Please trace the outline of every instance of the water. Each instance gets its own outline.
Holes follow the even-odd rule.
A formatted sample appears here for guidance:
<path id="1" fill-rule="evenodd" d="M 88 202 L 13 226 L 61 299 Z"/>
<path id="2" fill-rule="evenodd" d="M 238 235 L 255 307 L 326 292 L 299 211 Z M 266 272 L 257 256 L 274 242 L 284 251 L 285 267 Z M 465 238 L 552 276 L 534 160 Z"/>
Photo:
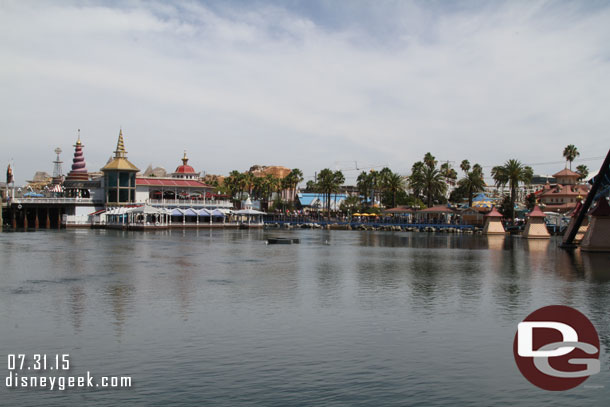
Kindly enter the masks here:
<path id="1" fill-rule="evenodd" d="M 89 406 L 138 405 L 161 406 L 390 406 L 479 405 L 498 406 L 529 405 L 605 405 L 610 397 L 610 358 L 607 351 L 610 338 L 610 254 L 570 254 L 557 248 L 557 241 L 528 241 L 516 238 L 395 232 L 218 230 L 204 231 L 125 232 L 95 230 L 0 233 L 0 370 L 7 376 L 6 354 L 23 353 L 70 354 L 73 374 L 132 376 L 133 388 L 56 391 L 0 388 L 0 405 Z M 552 304 L 571 305 L 587 315 L 597 328 L 602 344 L 602 371 L 574 390 L 556 393 L 536 389 L 521 376 L 513 360 L 512 343 L 517 323 L 538 307 Z M 301 245 L 264 245 L 267 236 L 300 237 Z"/>

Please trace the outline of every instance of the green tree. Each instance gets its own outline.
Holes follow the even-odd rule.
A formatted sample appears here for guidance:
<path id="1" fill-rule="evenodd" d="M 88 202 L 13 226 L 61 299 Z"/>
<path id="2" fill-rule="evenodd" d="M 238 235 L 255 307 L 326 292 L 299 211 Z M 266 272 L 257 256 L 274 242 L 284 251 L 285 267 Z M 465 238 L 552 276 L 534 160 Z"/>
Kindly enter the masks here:
<path id="1" fill-rule="evenodd" d="M 589 170 L 587 166 L 585 165 L 580 165 L 576 167 L 576 172 L 580 174 L 579 180 L 583 180 L 586 179 L 589 174 Z"/>
<path id="2" fill-rule="evenodd" d="M 469 160 L 466 160 L 466 159 L 461 162 L 460 167 L 465 173 L 469 173 L 468 172 L 470 169 L 470 164 Z"/>
<path id="3" fill-rule="evenodd" d="M 440 168 L 440 172 L 447 182 L 453 183 L 457 178 L 458 176 L 457 172 L 452 168 L 450 164 L 446 162 L 446 163 L 441 164 Z"/>
<path id="4" fill-rule="evenodd" d="M 291 200 L 294 201 L 296 197 L 296 191 L 298 184 L 304 180 L 303 174 L 301 170 L 297 168 L 293 168 L 289 174 L 285 177 L 286 181 L 287 188 L 291 190 L 291 196 L 292 196 Z"/>
<path id="5" fill-rule="evenodd" d="M 447 189 L 447 185 L 444 180 L 444 178 L 440 172 L 440 171 L 433 167 L 425 166 L 423 171 L 424 191 L 426 198 L 428 207 L 431 207 L 434 200 L 439 198 L 443 196 Z"/>
<path id="6" fill-rule="evenodd" d="M 435 167 L 437 162 L 434 156 L 428 152 L 425 156 L 423 162 L 417 162 L 412 165 L 412 173 L 409 179 L 409 186 L 413 191 L 416 198 L 419 198 L 422 194 L 426 197 L 427 206 L 431 208 L 433 201 L 442 201 L 447 188 L 444 175 Z"/>
<path id="7" fill-rule="evenodd" d="M 341 171 L 333 171 L 327 168 L 325 168 L 318 173 L 317 178 L 317 188 L 318 192 L 323 193 L 325 197 L 327 209 L 327 214 L 330 219 L 330 207 L 331 197 L 333 193 L 337 193 L 345 181 L 345 177 Z"/>
<path id="8" fill-rule="evenodd" d="M 369 206 L 369 200 L 371 192 L 373 189 L 373 179 L 367 171 L 362 171 L 357 178 L 357 186 L 359 194 L 363 197 L 365 206 Z"/>
<path id="9" fill-rule="evenodd" d="M 396 199 L 397 195 L 400 191 L 404 191 L 405 185 L 405 180 L 399 173 L 390 173 L 385 175 L 384 180 L 384 186 L 383 191 L 392 194 L 392 207 L 396 207 Z"/>
<path id="10" fill-rule="evenodd" d="M 479 192 L 484 190 L 485 185 L 482 167 L 478 164 L 476 164 L 472 167 L 472 171 L 470 171 L 470 165 L 469 163 L 466 165 L 461 165 L 461 168 L 465 171 L 465 176 L 458 182 L 458 186 L 464 191 L 468 199 L 468 207 L 472 207 L 473 197 L 475 193 Z M 465 159 L 462 163 L 467 162 Z"/>
<path id="11" fill-rule="evenodd" d="M 340 208 L 341 211 L 344 212 L 356 213 L 360 211 L 361 205 L 361 200 L 359 196 L 349 196 L 341 203 Z"/>
<path id="12" fill-rule="evenodd" d="M 514 206 L 517 196 L 517 190 L 520 183 L 529 184 L 531 181 L 533 175 L 533 171 L 531 167 L 523 165 L 521 162 L 515 159 L 511 159 L 501 166 L 496 166 L 492 168 L 491 174 L 495 182 L 498 187 L 508 185 L 510 189 L 510 213 L 506 214 L 510 219 L 514 219 Z"/>
<path id="13" fill-rule="evenodd" d="M 423 161 L 425 165 L 431 168 L 435 168 L 437 163 L 435 157 L 429 152 L 425 154 Z"/>
<path id="14" fill-rule="evenodd" d="M 237 195 L 241 192 L 242 179 L 242 175 L 238 170 L 233 170 L 224 180 L 223 184 L 226 192 L 230 195 L 232 200 L 240 200 L 241 197 Z"/>
<path id="15" fill-rule="evenodd" d="M 575 158 L 580 155 L 580 154 L 575 146 L 571 144 L 569 144 L 569 145 L 565 147 L 563 151 L 563 155 L 566 160 L 566 165 L 568 161 L 570 165 L 570 171 L 571 169 L 571 165 Z"/>

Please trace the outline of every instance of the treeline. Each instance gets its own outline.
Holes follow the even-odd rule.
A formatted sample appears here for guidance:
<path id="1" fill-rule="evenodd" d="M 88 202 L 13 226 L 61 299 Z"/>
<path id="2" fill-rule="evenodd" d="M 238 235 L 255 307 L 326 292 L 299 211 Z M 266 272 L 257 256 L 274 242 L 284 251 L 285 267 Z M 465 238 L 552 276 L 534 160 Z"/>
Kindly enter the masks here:
<path id="1" fill-rule="evenodd" d="M 472 164 L 466 159 L 459 164 L 460 173 L 447 162 L 440 164 L 429 151 L 423 158 L 412 165 L 410 176 L 403 176 L 386 167 L 379 171 L 373 170 L 363 171 L 358 175 L 356 183 L 357 194 L 351 194 L 343 201 L 341 210 L 345 212 L 376 211 L 379 203 L 384 207 L 393 207 L 404 205 L 416 208 L 430 207 L 435 204 L 458 203 L 466 200 L 471 208 L 475 195 L 485 189 L 484 172 L 482 167 L 479 163 Z M 222 183 L 212 182 L 220 191 L 240 200 L 247 193 L 251 198 L 269 202 L 273 193 L 280 197 L 282 191 L 290 191 L 288 203 L 295 201 L 297 186 L 304 180 L 302 171 L 295 167 L 285 178 L 277 178 L 272 175 L 256 176 L 251 172 L 232 171 Z M 497 187 L 508 187 L 509 192 L 499 208 L 507 217 L 514 218 L 514 211 L 519 185 L 532 183 L 533 169 L 516 159 L 509 159 L 502 165 L 493 167 L 490 174 Z M 342 171 L 325 168 L 318 172 L 313 180 L 307 181 L 305 191 L 324 194 L 325 210 L 330 213 L 332 197 L 344 191 L 345 176 Z M 574 145 L 567 145 L 563 152 L 567 168 L 580 153 Z M 577 170 L 583 180 L 588 174 L 588 168 L 584 165 L 578 165 Z M 450 185 L 454 187 L 449 195 L 446 194 Z M 279 199 L 276 205 L 284 202 Z M 533 202 L 527 202 L 529 207 Z"/>

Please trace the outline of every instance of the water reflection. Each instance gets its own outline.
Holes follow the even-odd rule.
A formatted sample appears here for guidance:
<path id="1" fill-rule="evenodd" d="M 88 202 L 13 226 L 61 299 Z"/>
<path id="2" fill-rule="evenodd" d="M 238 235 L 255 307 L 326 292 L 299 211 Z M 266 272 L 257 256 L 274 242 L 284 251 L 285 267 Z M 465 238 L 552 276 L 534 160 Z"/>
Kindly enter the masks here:
<path id="1" fill-rule="evenodd" d="M 47 346 L 63 350 L 80 349 L 94 361 L 104 361 L 112 374 L 121 374 L 127 364 L 137 373 L 138 386 L 128 393 L 132 404 L 147 405 L 152 393 L 164 401 L 174 398 L 177 390 L 193 405 L 234 404 L 247 399 L 249 405 L 279 405 L 278 398 L 288 403 L 307 391 L 306 404 L 377 404 L 381 393 L 394 405 L 404 405 L 405 399 L 425 406 L 429 400 L 458 400 L 463 404 L 478 404 L 487 399 L 503 405 L 516 405 L 526 396 L 539 406 L 558 401 L 543 393 L 530 392 L 514 369 L 510 349 L 501 348 L 514 333 L 516 323 L 538 306 L 558 303 L 576 306 L 593 320 L 605 348 L 610 346 L 610 255 L 559 250 L 557 238 L 537 242 L 512 236 L 451 235 L 427 233 L 285 230 L 173 230 L 148 233 L 107 231 L 48 232 L 1 235 L 0 324 L 17 329 L 1 329 L 0 352 L 39 350 Z M 122 404 L 125 391 L 89 397 L 86 404 Z M 40 405 L 40 393 L 31 392 L 21 401 L 9 393 L 6 405 Z M 577 395 L 589 406 L 610 396 L 608 388 Z M 264 245 L 269 235 L 299 237 L 300 245 Z M 83 405 L 82 393 L 68 391 L 57 405 Z M 159 371 L 175 379 L 167 383 L 159 379 Z M 610 380 L 610 371 L 599 373 L 602 381 Z M 568 398 L 555 405 L 574 404 Z M 354 399 L 342 398 L 347 393 L 356 395 Z M 185 386 L 185 377 L 196 377 Z M 487 386 L 472 386 L 483 381 Z"/>

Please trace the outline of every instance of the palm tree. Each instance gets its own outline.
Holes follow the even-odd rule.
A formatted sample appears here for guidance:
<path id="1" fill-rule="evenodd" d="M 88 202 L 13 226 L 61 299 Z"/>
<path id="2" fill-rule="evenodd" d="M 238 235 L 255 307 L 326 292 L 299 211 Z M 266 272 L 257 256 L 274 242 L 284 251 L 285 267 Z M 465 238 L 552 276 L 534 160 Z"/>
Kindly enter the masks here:
<path id="1" fill-rule="evenodd" d="M 469 173 L 468 172 L 470 169 L 470 164 L 469 160 L 466 160 L 466 159 L 461 162 L 460 167 L 465 173 Z"/>
<path id="2" fill-rule="evenodd" d="M 437 197 L 441 196 L 445 193 L 447 186 L 442 175 L 439 170 L 433 167 L 425 166 L 422 172 L 424 192 L 426 196 L 427 202 L 427 206 L 431 208 L 433 200 Z"/>
<path id="3" fill-rule="evenodd" d="M 324 194 L 326 200 L 327 212 L 328 217 L 330 218 L 330 200 L 332 194 L 338 192 L 340 186 L 344 183 L 345 179 L 344 175 L 339 170 L 334 172 L 326 167 L 318 173 L 316 182 L 318 191 Z"/>
<path id="4" fill-rule="evenodd" d="M 485 185 L 482 168 L 479 164 L 475 164 L 472 171 L 466 171 L 465 177 L 461 179 L 458 183 L 459 187 L 463 189 L 467 193 L 468 197 L 468 208 L 472 207 L 473 195 L 477 192 L 484 190 Z M 463 166 L 469 168 L 469 163 L 468 166 Z"/>
<path id="5" fill-rule="evenodd" d="M 566 157 L 566 165 L 569 161 L 570 165 L 570 171 L 571 169 L 571 164 L 577 156 L 581 155 L 580 154 L 577 149 L 574 145 L 570 144 L 564 148 L 563 155 L 565 159 Z"/>
<path id="6" fill-rule="evenodd" d="M 496 166 L 492 168 L 491 174 L 498 187 L 507 185 L 508 183 L 510 190 L 510 218 L 514 220 L 514 207 L 519 183 L 523 183 L 527 184 L 530 183 L 533 175 L 533 171 L 531 167 L 523 165 L 521 162 L 515 159 L 510 159 L 502 166 Z"/>
<path id="7" fill-rule="evenodd" d="M 280 179 L 275 177 L 271 174 L 266 174 L 264 178 L 266 188 L 265 191 L 265 196 L 264 198 L 267 203 L 271 200 L 272 194 L 272 193 L 277 191 L 279 187 L 280 183 Z"/>
<path id="8" fill-rule="evenodd" d="M 409 178 L 409 186 L 412 190 L 415 197 L 419 199 L 421 194 L 424 189 L 423 172 L 425 165 L 423 162 L 419 161 L 414 163 L 411 170 L 411 175 Z"/>
<path id="9" fill-rule="evenodd" d="M 424 162 L 428 167 L 433 168 L 436 166 L 437 162 L 434 156 L 429 152 L 425 154 L 424 158 Z"/>
<path id="10" fill-rule="evenodd" d="M 384 180 L 384 189 L 392 193 L 392 207 L 396 207 L 396 196 L 398 191 L 403 190 L 405 186 L 405 182 L 403 177 L 397 173 L 390 173 L 392 174 L 387 174 Z"/>
<path id="11" fill-rule="evenodd" d="M 301 170 L 297 168 L 293 168 L 287 177 L 289 178 L 290 182 L 290 186 L 292 189 L 292 201 L 294 201 L 296 197 L 296 191 L 298 184 L 302 182 L 304 179 L 303 174 Z"/>
<path id="12" fill-rule="evenodd" d="M 341 205 L 341 211 L 346 212 L 356 213 L 360 210 L 361 200 L 359 196 L 350 196 L 345 199 Z"/>
<path id="13" fill-rule="evenodd" d="M 226 191 L 231 197 L 231 199 L 239 199 L 242 197 L 237 197 L 238 192 L 240 192 L 242 175 L 239 171 L 235 170 L 230 172 L 229 176 L 224 179 L 223 184 Z"/>
<path id="14" fill-rule="evenodd" d="M 589 174 L 589 170 L 587 166 L 585 165 L 580 165 L 576 167 L 576 172 L 580 174 L 579 180 L 584 180 Z"/>
<path id="15" fill-rule="evenodd" d="M 366 171 L 362 171 L 359 175 L 357 179 L 357 186 L 359 193 L 364 199 L 365 205 L 369 206 L 368 205 L 369 196 L 372 189 L 372 179 Z"/>
<path id="16" fill-rule="evenodd" d="M 446 182 L 453 184 L 453 183 L 457 178 L 457 172 L 451 166 L 448 162 L 441 164 L 440 169 L 441 175 L 445 178 Z"/>

